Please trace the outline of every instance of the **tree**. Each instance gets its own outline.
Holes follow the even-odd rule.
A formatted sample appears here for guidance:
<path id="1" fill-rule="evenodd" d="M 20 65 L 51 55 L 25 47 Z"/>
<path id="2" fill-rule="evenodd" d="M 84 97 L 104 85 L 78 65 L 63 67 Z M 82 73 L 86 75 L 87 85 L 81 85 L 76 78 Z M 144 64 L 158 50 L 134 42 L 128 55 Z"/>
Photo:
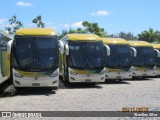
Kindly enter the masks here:
<path id="1" fill-rule="evenodd" d="M 87 21 L 83 21 L 82 24 L 85 28 L 84 31 L 95 34 L 101 37 L 106 37 L 107 35 L 105 32 L 104 28 L 102 28 L 97 24 L 99 23 L 91 23 Z"/>
<path id="2" fill-rule="evenodd" d="M 58 37 L 58 39 L 60 39 L 64 37 L 64 36 L 68 34 L 79 33 L 86 33 L 86 31 L 81 28 L 77 28 L 76 30 L 70 28 L 69 31 L 65 30 L 62 30 L 62 32 Z"/>
<path id="3" fill-rule="evenodd" d="M 13 15 L 9 20 L 9 25 L 5 27 L 5 31 L 6 29 L 10 35 L 14 35 L 16 31 L 17 30 L 23 27 L 23 25 L 21 21 L 17 20 L 17 16 L 15 15 Z"/>
<path id="4" fill-rule="evenodd" d="M 104 32 L 104 28 L 99 27 L 98 23 L 91 23 L 87 21 L 83 21 L 82 24 L 84 28 L 82 29 L 83 28 L 78 28 L 75 30 L 70 28 L 70 30 L 69 31 L 63 30 L 61 34 L 59 35 L 59 39 L 60 39 L 67 34 L 74 33 L 92 33 L 97 35 L 101 37 L 105 37 L 108 35 Z"/>
<path id="5" fill-rule="evenodd" d="M 68 31 L 66 30 L 62 30 L 62 32 L 58 37 L 58 39 L 60 39 L 64 37 L 64 36 L 68 34 Z"/>
<path id="6" fill-rule="evenodd" d="M 45 24 L 42 20 L 42 18 L 41 15 L 38 16 L 31 21 L 37 25 L 37 27 L 42 28 L 46 27 L 45 26 Z"/>
<path id="7" fill-rule="evenodd" d="M 120 32 L 118 35 L 119 38 L 122 38 L 128 40 L 136 40 L 138 38 L 135 36 L 130 32 L 126 33 L 124 32 Z"/>
<path id="8" fill-rule="evenodd" d="M 159 31 L 155 31 L 151 28 L 148 29 L 150 30 L 146 30 L 144 31 L 140 34 L 138 34 L 139 40 L 143 40 L 148 42 L 152 42 L 159 41 L 160 36 L 159 38 L 160 32 Z"/>

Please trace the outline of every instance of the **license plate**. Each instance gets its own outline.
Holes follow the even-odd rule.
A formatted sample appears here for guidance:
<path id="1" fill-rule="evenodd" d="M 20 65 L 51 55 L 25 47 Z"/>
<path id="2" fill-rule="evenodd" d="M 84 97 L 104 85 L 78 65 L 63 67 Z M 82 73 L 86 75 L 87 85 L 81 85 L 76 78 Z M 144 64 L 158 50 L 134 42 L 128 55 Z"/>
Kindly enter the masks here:
<path id="1" fill-rule="evenodd" d="M 85 82 L 91 82 L 91 79 L 85 79 Z"/>
<path id="2" fill-rule="evenodd" d="M 121 76 L 116 76 L 117 79 L 121 79 Z"/>
<path id="3" fill-rule="evenodd" d="M 40 85 L 40 83 L 32 83 L 32 86 L 35 87 L 39 87 Z"/>

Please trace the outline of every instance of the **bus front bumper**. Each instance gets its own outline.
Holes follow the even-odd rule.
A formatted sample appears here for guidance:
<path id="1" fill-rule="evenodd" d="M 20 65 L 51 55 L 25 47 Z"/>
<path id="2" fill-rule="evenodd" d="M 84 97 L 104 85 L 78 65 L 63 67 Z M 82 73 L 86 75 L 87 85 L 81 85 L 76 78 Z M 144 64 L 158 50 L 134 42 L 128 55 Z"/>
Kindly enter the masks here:
<path id="1" fill-rule="evenodd" d="M 79 83 L 77 82 L 82 83 L 86 82 L 84 83 L 96 82 L 94 83 L 101 82 L 105 82 L 105 75 L 106 69 L 104 68 L 99 74 L 94 72 L 89 71 L 87 72 L 84 70 L 80 72 L 79 70 L 77 71 L 71 68 L 68 69 L 69 73 L 68 78 L 69 76 L 69 82 L 74 83 Z"/>
<path id="2" fill-rule="evenodd" d="M 83 74 L 73 75 L 69 74 L 69 82 L 73 83 L 84 82 L 104 82 L 105 80 L 105 74 L 103 75 L 94 74 L 90 74 L 82 75 Z"/>
<path id="3" fill-rule="evenodd" d="M 134 77 L 138 77 L 151 76 L 155 76 L 156 74 L 156 70 L 133 70 L 132 73 L 133 78 Z"/>
<path id="4" fill-rule="evenodd" d="M 105 78 L 108 79 L 131 79 L 132 77 L 132 72 L 126 71 L 122 71 L 118 72 L 107 72 Z"/>
<path id="5" fill-rule="evenodd" d="M 16 87 L 58 87 L 59 81 L 59 74 L 55 75 L 57 76 L 29 76 L 31 77 L 27 76 L 20 76 L 20 75 L 19 73 L 19 77 L 17 73 L 15 75 L 15 70 L 13 70 L 13 85 Z M 58 72 L 59 73 L 59 70 L 57 70 Z"/>

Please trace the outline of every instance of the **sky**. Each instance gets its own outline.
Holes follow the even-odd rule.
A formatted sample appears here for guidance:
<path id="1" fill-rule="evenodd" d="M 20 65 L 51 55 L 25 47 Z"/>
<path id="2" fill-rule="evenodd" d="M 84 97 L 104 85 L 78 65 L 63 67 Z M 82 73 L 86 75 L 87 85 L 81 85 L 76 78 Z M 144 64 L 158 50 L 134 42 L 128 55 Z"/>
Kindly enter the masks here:
<path id="1" fill-rule="evenodd" d="M 160 30 L 160 0 L 1 0 L 0 15 L 0 28 L 4 29 L 5 26 L 8 26 L 8 20 L 14 15 L 16 15 L 18 20 L 22 21 L 25 28 L 36 27 L 36 26 L 32 21 L 36 16 L 41 15 L 42 17 L 42 21 L 44 21 L 46 26 L 47 27 L 56 29 L 59 34 L 64 30 L 69 30 L 70 28 L 75 29 L 78 27 L 82 27 L 82 21 L 88 21 L 93 23 L 94 22 L 98 23 L 100 27 L 104 28 L 108 34 L 116 34 L 122 31 L 125 32 L 131 32 L 136 35 L 147 29 L 152 28 L 155 30 Z"/>

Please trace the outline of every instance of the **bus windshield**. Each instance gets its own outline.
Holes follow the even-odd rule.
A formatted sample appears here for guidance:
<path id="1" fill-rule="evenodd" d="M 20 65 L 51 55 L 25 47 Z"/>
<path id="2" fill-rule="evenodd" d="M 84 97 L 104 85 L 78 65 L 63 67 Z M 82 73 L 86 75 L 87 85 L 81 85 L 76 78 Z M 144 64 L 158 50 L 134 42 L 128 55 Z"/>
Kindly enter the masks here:
<path id="1" fill-rule="evenodd" d="M 125 44 L 127 45 L 109 45 L 111 53 L 109 57 L 108 55 L 106 58 L 106 67 L 115 68 L 126 68 L 131 67 L 131 60 L 130 53 L 130 49 L 129 45 Z"/>
<path id="2" fill-rule="evenodd" d="M 133 60 L 133 65 L 136 66 L 142 66 L 151 67 L 155 66 L 154 54 L 154 50 L 153 47 L 135 47 L 137 51 L 137 58 L 136 56 Z"/>
<path id="3" fill-rule="evenodd" d="M 13 49 L 14 52 L 13 53 L 15 61 L 14 63 L 14 67 L 17 69 L 27 71 L 31 71 L 29 72 L 36 71 L 50 71 L 54 70 L 58 68 L 58 45 L 57 36 L 53 36 L 55 37 L 16 37 L 15 39 L 15 43 L 12 44 L 14 44 Z"/>
<path id="4" fill-rule="evenodd" d="M 70 50 L 69 57 L 69 66 L 76 69 L 99 69 L 103 68 L 103 43 L 101 41 L 95 42 L 88 42 L 84 41 L 86 42 L 80 41 L 80 42 L 75 41 L 77 42 L 73 41 L 70 41 L 69 44 L 69 52 Z"/>

